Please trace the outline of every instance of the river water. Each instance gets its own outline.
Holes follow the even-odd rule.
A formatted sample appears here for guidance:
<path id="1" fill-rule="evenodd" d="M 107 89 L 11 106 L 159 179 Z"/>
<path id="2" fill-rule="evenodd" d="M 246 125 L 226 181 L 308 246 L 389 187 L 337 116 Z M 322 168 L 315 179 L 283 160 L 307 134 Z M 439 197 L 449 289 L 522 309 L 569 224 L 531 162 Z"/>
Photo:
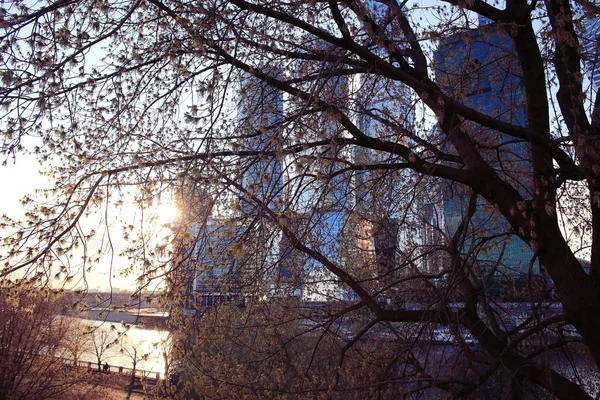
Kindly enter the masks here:
<path id="1" fill-rule="evenodd" d="M 102 364 L 107 363 L 113 368 L 118 367 L 132 368 L 134 357 L 137 361 L 136 369 L 160 374 L 164 378 L 165 370 L 164 354 L 169 352 L 170 337 L 168 331 L 162 330 L 140 328 L 134 325 L 127 327 L 119 323 L 82 319 L 77 319 L 84 330 L 86 326 L 94 327 L 93 333 L 86 336 L 88 341 L 83 352 L 80 357 L 80 361 L 91 362 L 95 367 L 97 360 L 95 348 L 103 349 L 101 358 Z"/>

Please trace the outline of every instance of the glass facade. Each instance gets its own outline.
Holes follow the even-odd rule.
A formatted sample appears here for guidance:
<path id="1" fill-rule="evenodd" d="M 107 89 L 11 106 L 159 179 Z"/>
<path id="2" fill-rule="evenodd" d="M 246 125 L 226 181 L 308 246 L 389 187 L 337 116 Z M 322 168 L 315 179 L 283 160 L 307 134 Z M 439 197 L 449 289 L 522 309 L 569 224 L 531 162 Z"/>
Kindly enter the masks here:
<path id="1" fill-rule="evenodd" d="M 241 85 L 240 93 L 239 116 L 242 138 L 239 145 L 245 150 L 257 152 L 256 156 L 244 157 L 240 166 L 243 173 L 242 185 L 248 191 L 247 195 L 241 195 L 242 211 L 245 215 L 256 216 L 261 214 L 261 205 L 250 199 L 249 195 L 253 195 L 261 202 L 272 210 L 276 209 L 282 196 L 283 176 L 282 166 L 283 162 L 282 157 L 276 153 L 283 145 L 280 123 L 283 117 L 283 92 L 249 76 Z M 276 70 L 274 75 L 279 75 Z"/>
<path id="2" fill-rule="evenodd" d="M 589 17 L 585 16 L 583 19 L 582 33 L 580 39 L 583 50 L 583 58 L 585 62 L 585 68 L 595 89 L 600 89 L 600 50 L 599 46 L 600 32 L 600 16 Z M 598 5 L 600 3 L 594 3 Z"/>
<path id="3" fill-rule="evenodd" d="M 201 310 L 205 307 L 225 302 L 235 302 L 242 305 L 243 301 L 240 283 L 242 278 L 242 265 L 234 251 L 241 231 L 237 225 L 218 218 L 209 217 L 204 224 L 192 224 L 188 230 L 192 244 L 184 256 L 187 267 L 191 269 L 192 277 L 191 293 L 187 293 L 189 298 L 187 309 L 191 309 L 196 311 Z"/>
<path id="4" fill-rule="evenodd" d="M 435 55 L 437 70 L 436 75 L 437 81 L 446 93 L 461 100 L 466 105 L 498 119 L 515 125 L 526 126 L 526 111 L 519 64 L 509 36 L 489 20 L 483 19 L 479 28 L 456 34 L 441 40 Z M 492 275 L 514 277 L 526 275 L 533 264 L 535 274 L 539 271 L 538 263 L 532 264 L 533 252 L 512 230 L 503 217 L 480 196 L 477 206 L 477 211 L 471 221 L 470 228 L 462 245 L 464 262 L 477 266 Z M 530 149 L 527 143 L 475 124 L 463 124 L 463 129 L 467 130 L 484 158 L 501 177 L 518 189 L 524 199 L 531 199 L 532 178 Z M 451 237 L 457 229 L 467 210 L 469 193 L 466 188 L 456 184 L 442 187 L 444 226 L 447 235 Z M 445 151 L 454 152 L 449 144 Z"/>

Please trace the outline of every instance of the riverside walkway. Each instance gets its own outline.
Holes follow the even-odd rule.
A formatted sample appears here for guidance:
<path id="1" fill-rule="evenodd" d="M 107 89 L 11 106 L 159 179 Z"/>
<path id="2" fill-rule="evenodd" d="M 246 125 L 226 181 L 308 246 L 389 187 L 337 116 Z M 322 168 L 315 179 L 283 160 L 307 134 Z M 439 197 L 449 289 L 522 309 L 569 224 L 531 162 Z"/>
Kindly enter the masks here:
<path id="1" fill-rule="evenodd" d="M 98 370 L 98 363 L 86 361 L 81 361 L 71 365 L 75 368 L 83 370 L 95 375 L 118 377 L 119 387 L 119 391 L 128 396 L 126 398 L 134 399 L 136 397 L 131 397 L 132 394 L 144 396 L 151 392 L 160 385 L 164 378 L 160 373 L 136 368 L 135 371 L 131 368 L 103 363 Z M 115 388 L 115 381 L 112 379 L 108 381 L 110 387 Z M 133 384 L 130 388 L 132 375 L 134 376 L 133 380 Z"/>

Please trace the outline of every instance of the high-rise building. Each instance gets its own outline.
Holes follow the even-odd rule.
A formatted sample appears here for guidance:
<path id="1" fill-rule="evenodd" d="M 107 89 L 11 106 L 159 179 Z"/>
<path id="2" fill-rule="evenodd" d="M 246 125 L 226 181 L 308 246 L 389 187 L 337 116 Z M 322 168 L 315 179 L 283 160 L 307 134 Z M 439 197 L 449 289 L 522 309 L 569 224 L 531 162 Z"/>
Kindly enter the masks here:
<path id="1" fill-rule="evenodd" d="M 285 208 L 287 225 L 302 243 L 319 252 L 338 265 L 343 263 L 342 250 L 346 239 L 344 233 L 352 197 L 350 178 L 351 172 L 342 172 L 351 156 L 347 148 L 334 145 L 334 139 L 346 136 L 344 128 L 331 112 L 319 109 L 312 100 L 305 102 L 295 99 L 286 104 L 288 115 L 297 115 L 284 132 L 288 145 L 307 143 L 328 140 L 332 145 L 314 147 L 308 146 L 305 150 L 288 156 L 285 165 L 286 176 L 285 183 Z M 272 294 L 278 296 L 293 295 L 307 301 L 325 301 L 338 291 L 337 279 L 321 264 L 295 249 L 293 240 L 281 234 L 278 265 L 272 286 Z M 296 74 L 313 75 L 317 78 L 301 83 L 301 88 L 313 96 L 347 110 L 349 103 L 349 77 L 335 73 L 341 66 L 328 63 L 321 65 L 299 62 L 296 66 Z M 323 52 L 328 48 L 323 43 Z"/>
<path id="2" fill-rule="evenodd" d="M 446 93 L 462 101 L 466 105 L 502 121 L 521 126 L 526 126 L 526 113 L 520 66 L 509 36 L 489 19 L 480 18 L 480 27 L 455 34 L 440 41 L 435 56 L 437 69 L 436 78 L 438 83 Z M 465 261 L 486 271 L 492 271 L 496 276 L 515 277 L 528 273 L 534 254 L 525 243 L 519 239 L 505 220 L 493 207 L 480 197 L 477 211 L 471 221 L 470 229 L 477 234 L 478 241 L 467 238 L 463 246 Z M 533 196 L 529 191 L 532 186 L 531 156 L 528 144 L 471 122 L 462 126 L 470 131 L 470 135 L 484 158 L 502 178 L 518 189 L 526 200 Z M 450 236 L 455 232 L 468 207 L 469 195 L 466 188 L 456 184 L 441 188 L 444 223 L 436 222 Z M 432 206 L 431 211 L 432 222 L 437 215 Z M 448 144 L 447 151 L 453 151 Z M 539 269 L 537 264 L 534 273 Z"/>
<path id="3" fill-rule="evenodd" d="M 421 267 L 408 261 L 412 256 L 422 235 L 415 231 L 420 229 L 419 215 L 422 211 L 419 198 L 416 194 L 415 173 L 408 170 L 368 170 L 354 173 L 355 202 L 354 213 L 362 237 L 358 239 L 361 244 L 357 246 L 368 260 L 366 264 L 372 264 L 371 269 L 390 278 L 397 274 L 402 275 Z M 357 126 L 370 137 L 409 147 L 416 145 L 405 133 L 414 131 L 415 117 L 413 103 L 414 97 L 408 85 L 367 72 L 362 74 L 354 80 L 354 107 Z M 355 149 L 354 162 L 359 165 L 368 165 L 402 163 L 400 157 L 384 152 L 359 147 Z M 398 12 L 383 2 L 370 1 L 364 4 L 365 14 L 377 21 L 385 21 L 389 14 Z M 386 32 L 386 37 L 392 40 L 395 46 L 401 49 L 408 46 L 402 33 L 393 29 L 390 24 L 382 23 Z M 389 49 L 374 41 L 366 44 L 372 53 L 384 59 L 390 58 Z M 403 6 L 401 11 L 408 13 L 407 9 Z M 360 29 L 364 29 L 363 25 L 359 24 Z"/>
<path id="4" fill-rule="evenodd" d="M 583 58 L 585 62 L 585 68 L 594 88 L 599 90 L 600 88 L 600 17 L 596 15 L 594 16 L 584 16 L 582 22 L 582 33 L 580 39 L 583 49 Z M 600 3 L 592 2 L 599 5 Z"/>
<path id="5" fill-rule="evenodd" d="M 361 253 L 367 257 L 366 264 L 371 264 L 374 271 L 388 276 L 409 274 L 422 267 L 419 263 L 409 263 L 408 259 L 417 258 L 414 253 L 422 237 L 420 217 L 422 210 L 421 198 L 418 194 L 417 174 L 408 170 L 373 170 L 371 171 L 358 171 L 354 176 L 355 199 L 354 214 L 363 237 L 359 238 Z M 370 74 L 362 74 L 355 83 L 357 96 L 355 103 L 357 125 L 368 136 L 409 147 L 415 145 L 405 132 L 414 132 L 414 108 L 411 93 L 406 85 Z M 399 163 L 403 161 L 397 156 L 359 147 L 355 151 L 355 163 L 359 165 L 370 165 Z"/>
<path id="6" fill-rule="evenodd" d="M 283 200 L 283 159 L 279 152 L 282 146 L 280 122 L 283 114 L 283 93 L 248 75 L 239 86 L 237 124 L 238 128 L 229 144 L 250 154 L 239 161 L 234 172 L 222 168 L 221 173 L 228 175 L 233 179 L 239 177 L 238 181 L 244 189 L 237 199 L 219 191 L 220 201 L 216 200 L 206 189 L 212 186 L 204 180 L 198 186 L 193 182 L 183 182 L 184 193 L 181 207 L 185 216 L 181 224 L 187 232 L 179 250 L 188 274 L 188 309 L 194 308 L 199 309 L 221 302 L 233 302 L 242 303 L 249 292 L 261 290 L 261 286 L 256 277 L 266 275 L 269 265 L 276 263 L 280 237 L 269 224 L 269 218 L 264 218 L 266 213 L 278 210 Z"/>
<path id="7" fill-rule="evenodd" d="M 273 211 L 283 199 L 283 173 L 282 169 L 283 159 L 277 152 L 283 147 L 282 129 L 280 125 L 283 115 L 283 92 L 257 79 L 249 77 L 241 83 L 239 109 L 240 133 L 241 139 L 239 144 L 241 149 L 257 152 L 256 156 L 244 157 L 240 166 L 242 171 L 242 186 L 249 192 L 241 197 L 242 213 L 255 216 L 261 214 L 261 205 L 250 199 L 249 195 L 255 196 L 257 200 Z M 280 71 L 274 71 L 274 75 L 280 75 Z"/>
<path id="8" fill-rule="evenodd" d="M 193 267 L 192 292 L 196 308 L 202 309 L 204 307 L 224 302 L 235 301 L 239 303 L 243 302 L 241 287 L 244 272 L 242 262 L 234 252 L 235 244 L 240 238 L 241 233 L 239 228 L 236 224 L 218 218 L 208 217 L 204 224 L 192 224 L 187 232 L 192 236 L 193 245 L 188 254 L 187 264 Z"/>

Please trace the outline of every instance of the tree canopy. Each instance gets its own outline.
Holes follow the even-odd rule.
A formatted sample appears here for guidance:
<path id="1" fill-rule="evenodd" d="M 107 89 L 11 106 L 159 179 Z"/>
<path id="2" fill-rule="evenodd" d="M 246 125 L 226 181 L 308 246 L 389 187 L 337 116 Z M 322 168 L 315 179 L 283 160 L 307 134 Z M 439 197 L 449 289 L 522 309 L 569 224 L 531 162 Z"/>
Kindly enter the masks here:
<path id="1" fill-rule="evenodd" d="M 376 1 L 197 1 L 155 0 L 87 2 L 62 0 L 49 2 L 5 1 L 0 9 L 3 152 L 7 158 L 33 152 L 56 183 L 43 200 L 23 199 L 28 211 L 24 222 L 6 216 L 7 237 L 0 276 L 43 281 L 50 271 L 72 277 L 72 267 L 88 268 L 96 255 L 86 254 L 82 265 L 67 258 L 94 236 L 79 221 L 135 186 L 135 204 L 147 208 L 169 193 L 178 193 L 184 219 L 174 241 L 198 252 L 174 251 L 171 278 L 183 270 L 205 271 L 213 292 L 238 290 L 246 300 L 246 318 L 232 311 L 228 321 L 202 326 L 218 338 L 237 338 L 251 349 L 252 332 L 238 329 L 260 329 L 265 353 L 233 350 L 226 356 L 206 343 L 196 343 L 203 357 L 194 363 L 201 376 L 214 372 L 211 383 L 284 396 L 292 375 L 305 377 L 289 395 L 334 393 L 338 396 L 368 390 L 388 396 L 436 389 L 453 396 L 469 396 L 499 375 L 508 381 L 511 394 L 529 388 L 540 397 L 588 398 L 598 391 L 587 382 L 600 367 L 600 138 L 600 100 L 586 73 L 597 56 L 592 22 L 598 17 L 598 4 L 585 0 L 508 1 L 504 4 L 469 1 L 412 2 Z M 461 361 L 454 374 L 432 369 L 441 350 L 430 342 L 445 331 Z M 158 272 L 142 234 L 127 253 L 140 259 L 149 279 Z M 277 371 L 238 367 L 237 372 L 277 375 L 278 379 L 227 379 L 235 365 L 280 365 Z M 342 379 L 310 379 L 310 369 L 345 371 Z M 318 313 L 301 311 L 306 302 L 327 304 Z M 368 371 L 363 381 L 348 379 L 351 368 Z M 299 289 L 305 302 L 291 305 Z M 233 277 L 223 286 L 224 270 Z"/>
<path id="2" fill-rule="evenodd" d="M 76 326 L 71 320 L 62 316 L 61 311 L 67 305 L 61 295 L 48 289 L 37 291 L 25 290 L 21 287 L 13 288 L 3 284 L 0 288 L 0 315 L 2 319 L 2 328 L 0 332 L 0 354 L 2 358 L 0 365 L 0 397 L 4 399 L 49 399 L 61 396 L 68 398 L 75 396 L 74 391 L 88 376 L 80 370 L 70 370 L 73 362 L 68 358 L 74 346 L 81 345 L 75 332 Z"/>

